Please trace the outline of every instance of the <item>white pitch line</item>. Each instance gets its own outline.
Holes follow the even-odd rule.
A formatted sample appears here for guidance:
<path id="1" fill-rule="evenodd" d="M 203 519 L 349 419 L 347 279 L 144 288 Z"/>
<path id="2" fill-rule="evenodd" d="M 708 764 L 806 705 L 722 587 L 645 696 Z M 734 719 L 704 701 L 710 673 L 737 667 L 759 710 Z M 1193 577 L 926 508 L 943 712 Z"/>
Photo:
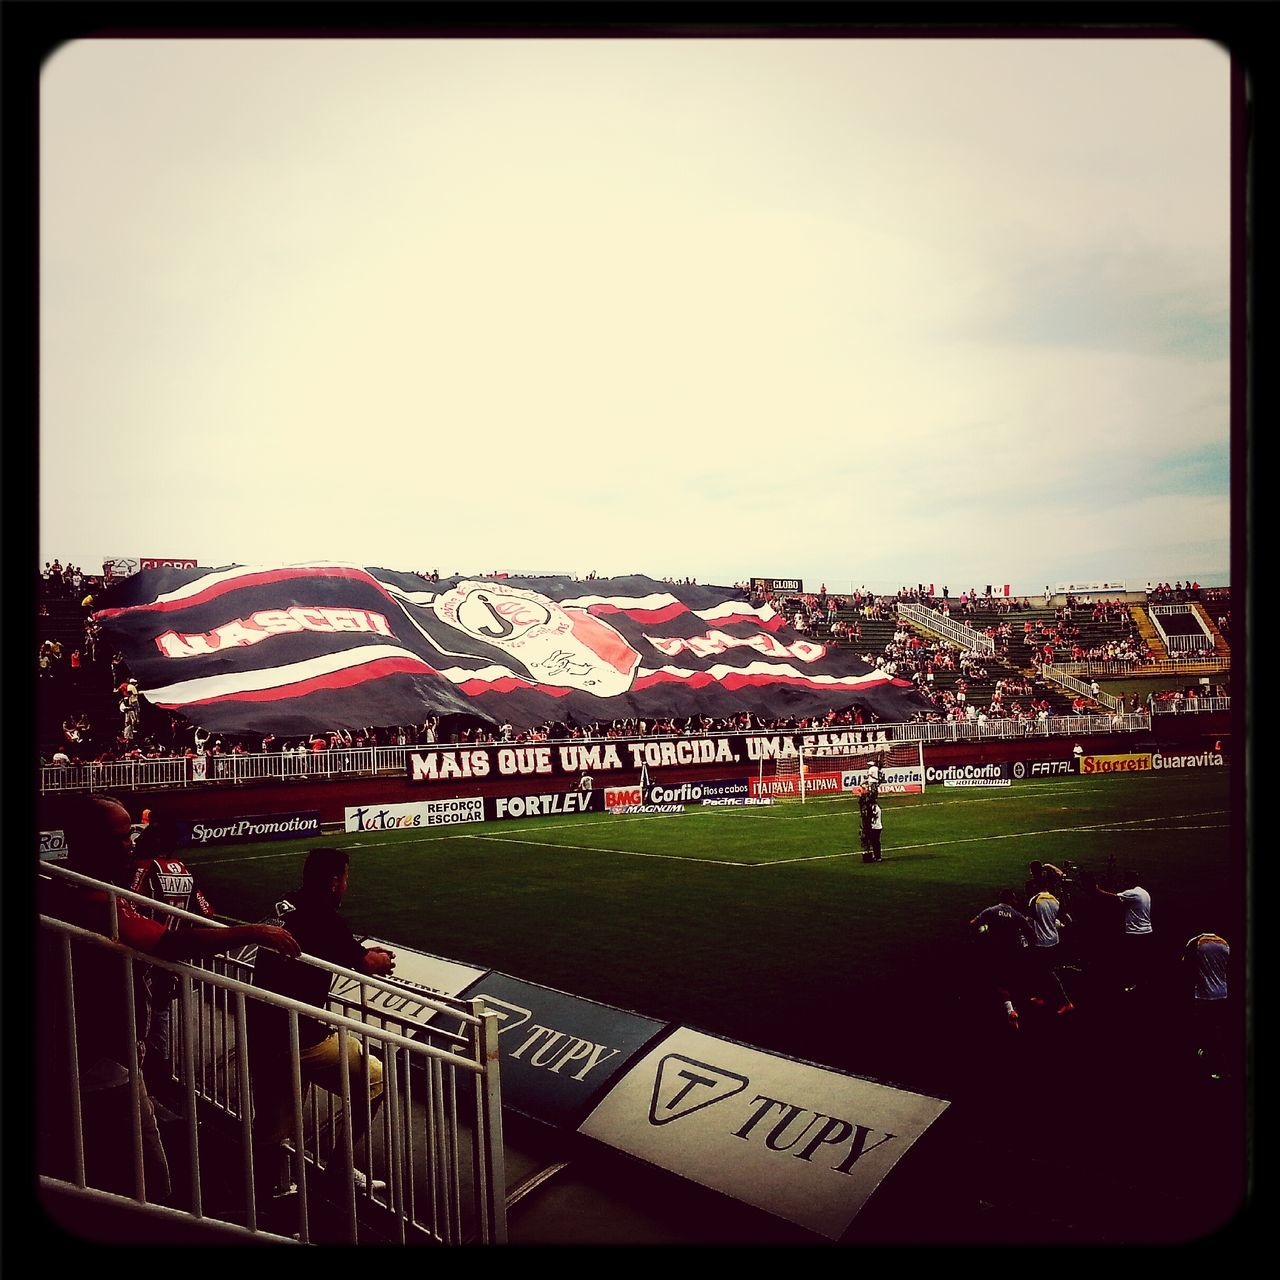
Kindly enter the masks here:
<path id="1" fill-rule="evenodd" d="M 752 867 L 759 864 L 735 862 L 717 859 L 706 859 L 677 855 L 667 855 L 627 850 L 610 849 L 605 847 L 577 845 L 507 836 L 469 834 L 460 838 L 500 843 L 517 843 L 546 848 L 555 848 L 586 852 L 612 854 L 624 857 L 637 857 L 700 863 L 722 866 Z"/>

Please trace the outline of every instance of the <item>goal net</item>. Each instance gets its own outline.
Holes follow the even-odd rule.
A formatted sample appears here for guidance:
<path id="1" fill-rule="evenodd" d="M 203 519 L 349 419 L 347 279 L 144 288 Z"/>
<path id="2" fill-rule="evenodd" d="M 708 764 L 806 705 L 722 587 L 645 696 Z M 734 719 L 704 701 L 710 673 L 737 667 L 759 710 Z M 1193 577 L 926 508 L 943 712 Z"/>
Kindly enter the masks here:
<path id="1" fill-rule="evenodd" d="M 863 745 L 855 748 L 824 746 L 798 746 L 795 753 L 762 763 L 758 787 L 761 794 L 771 795 L 777 800 L 798 799 L 803 803 L 807 799 L 823 796 L 861 794 L 873 779 L 873 770 L 878 773 L 878 791 L 890 794 L 921 793 L 926 781 L 921 740 Z"/>

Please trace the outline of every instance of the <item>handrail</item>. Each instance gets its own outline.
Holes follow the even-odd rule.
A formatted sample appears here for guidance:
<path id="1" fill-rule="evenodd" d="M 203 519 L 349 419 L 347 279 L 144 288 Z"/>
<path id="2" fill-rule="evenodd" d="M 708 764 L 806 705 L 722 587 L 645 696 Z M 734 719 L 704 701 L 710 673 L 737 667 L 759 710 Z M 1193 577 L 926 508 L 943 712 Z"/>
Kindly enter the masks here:
<path id="1" fill-rule="evenodd" d="M 67 1113 L 74 1159 L 70 1175 L 79 1188 L 87 1187 L 76 1043 L 76 1006 L 71 944 L 86 945 L 179 977 L 179 1034 L 175 1062 L 186 1090 L 193 1218 L 203 1219 L 196 1099 L 238 1121 L 244 1147 L 243 1188 L 248 1230 L 260 1236 L 254 1174 L 254 1133 L 250 1119 L 247 1009 L 252 1005 L 276 1007 L 288 1015 L 294 1088 L 294 1176 L 299 1185 L 299 1238 L 309 1240 L 305 1169 L 322 1159 L 320 1100 L 308 1104 L 300 1073 L 298 1017 L 320 1022 L 343 1043 L 354 1035 L 384 1064 L 385 1104 L 375 1129 L 370 1097 L 363 1098 L 369 1139 L 361 1167 L 367 1180 L 384 1169 L 391 1194 L 380 1206 L 397 1221 L 399 1237 L 460 1243 L 465 1238 L 505 1241 L 505 1184 L 497 1048 L 497 1017 L 477 1001 L 437 997 L 306 955 L 295 960 L 361 983 L 361 999 L 341 998 L 341 1009 L 323 1008 L 268 991 L 213 967 L 225 959 L 218 955 L 201 964 L 169 960 L 138 951 L 118 939 L 118 901 L 139 901 L 151 913 L 185 919 L 209 928 L 210 920 L 62 867 L 44 866 L 42 873 L 107 894 L 112 937 L 42 912 L 38 925 L 61 939 L 71 1092 Z M 149 1207 L 143 1153 L 143 1098 L 136 1032 L 130 1032 L 129 1093 L 134 1141 L 135 1202 Z M 346 1054 L 340 1051 L 341 1098 L 337 1103 L 346 1143 L 326 1156 L 354 1178 L 351 1147 L 353 1091 Z M 472 1142 L 459 1141 L 456 1072 L 476 1078 Z M 414 993 L 419 1016 L 380 1008 L 364 1010 L 364 988 Z M 470 1151 L 474 1188 L 472 1228 L 465 1230 L 455 1162 Z M 434 1109 L 428 1130 L 438 1135 L 427 1151 L 413 1139 L 414 1116 L 424 1105 Z M 125 963 L 121 1018 L 132 1021 L 133 964 Z M 348 1192 L 347 1230 L 352 1243 L 359 1237 L 353 1190 Z M 433 1189 L 418 1207 L 430 1212 L 426 1219 L 416 1210 L 413 1187 L 420 1183 Z M 422 1067 L 416 1100 L 408 1074 L 416 1065 Z M 430 1021 L 434 1011 L 447 1012 L 449 1025 L 441 1028 Z M 312 1114 L 310 1134 L 304 1126 L 304 1109 Z M 336 1112 L 332 1097 L 327 1105 L 330 1121 Z"/>
<path id="2" fill-rule="evenodd" d="M 1080 695 L 1089 697 L 1114 711 L 1120 706 L 1119 700 L 1112 695 L 1105 694 L 1100 691 L 1095 694 L 1090 686 L 1078 680 L 1072 675 L 1063 671 L 1056 664 L 1046 663 L 1039 668 L 1042 678 L 1052 681 Z"/>
<path id="3" fill-rule="evenodd" d="M 963 648 L 973 650 L 986 656 L 994 656 L 996 646 L 991 638 L 963 624 L 955 622 L 944 614 L 909 603 L 898 604 L 899 615 L 956 643 Z"/>

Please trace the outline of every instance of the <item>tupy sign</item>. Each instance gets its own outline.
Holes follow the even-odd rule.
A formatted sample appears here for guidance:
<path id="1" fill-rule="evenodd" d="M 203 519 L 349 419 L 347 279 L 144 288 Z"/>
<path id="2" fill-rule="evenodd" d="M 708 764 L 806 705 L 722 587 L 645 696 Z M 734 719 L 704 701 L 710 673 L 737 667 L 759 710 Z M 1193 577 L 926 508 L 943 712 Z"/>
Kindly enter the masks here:
<path id="1" fill-rule="evenodd" d="M 459 994 L 466 999 L 478 997 L 500 1018 L 499 1035 L 503 1104 L 552 1124 L 574 1126 L 628 1064 L 667 1024 L 529 983 L 498 973 L 491 973 Z"/>
<path id="2" fill-rule="evenodd" d="M 637 1060 L 579 1128 L 583 1134 L 828 1237 L 838 1240 L 879 1183 L 949 1105 L 946 1101 L 903 1091 L 679 1028 Z"/>

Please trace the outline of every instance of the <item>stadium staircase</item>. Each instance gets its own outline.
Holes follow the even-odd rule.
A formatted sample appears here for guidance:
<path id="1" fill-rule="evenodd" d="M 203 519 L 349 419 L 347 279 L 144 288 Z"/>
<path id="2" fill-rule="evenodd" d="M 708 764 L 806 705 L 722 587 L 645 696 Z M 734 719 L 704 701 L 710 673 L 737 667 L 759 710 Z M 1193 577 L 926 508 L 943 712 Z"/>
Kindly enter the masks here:
<path id="1" fill-rule="evenodd" d="M 1167 661 L 1169 657 L 1167 647 L 1143 606 L 1131 605 L 1130 613 L 1136 625 L 1140 637 L 1159 661 Z"/>
<path id="2" fill-rule="evenodd" d="M 1214 642 L 1214 651 L 1215 657 L 1229 659 L 1231 655 L 1230 645 L 1203 604 L 1199 602 L 1192 602 L 1191 607 Z"/>

